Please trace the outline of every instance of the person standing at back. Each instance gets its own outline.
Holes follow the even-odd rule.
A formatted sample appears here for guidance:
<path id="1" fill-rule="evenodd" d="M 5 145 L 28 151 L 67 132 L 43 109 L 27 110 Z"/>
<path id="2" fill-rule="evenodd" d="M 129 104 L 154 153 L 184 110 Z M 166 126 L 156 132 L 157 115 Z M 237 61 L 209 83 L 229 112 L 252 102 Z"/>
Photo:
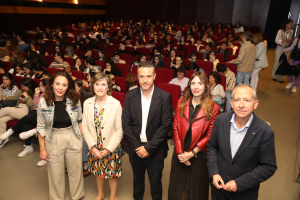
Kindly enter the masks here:
<path id="1" fill-rule="evenodd" d="M 238 57 L 238 58 L 235 59 L 228 62 L 230 63 L 237 64 L 237 75 L 236 77 L 237 85 L 241 84 L 245 84 L 249 85 L 249 80 L 252 72 L 254 68 L 254 63 L 255 59 L 256 49 L 255 45 L 251 43 L 252 33 L 248 31 L 246 31 L 242 37 L 242 40 L 244 43 L 240 50 Z"/>
<path id="2" fill-rule="evenodd" d="M 133 200 L 142 200 L 144 196 L 145 184 L 145 171 L 147 171 L 151 187 L 151 195 L 153 200 L 162 200 L 162 185 L 161 181 L 162 177 L 162 171 L 164 167 L 164 160 L 167 156 L 168 148 L 167 137 L 171 127 L 172 111 L 172 98 L 170 94 L 160 89 L 153 84 L 156 76 L 154 66 L 151 62 L 147 61 L 139 63 L 137 73 L 140 87 L 127 92 L 124 103 L 122 115 L 122 126 L 125 137 L 123 148 L 125 152 L 129 155 L 129 159 L 132 167 L 134 179 L 133 184 L 134 188 L 133 195 Z"/>

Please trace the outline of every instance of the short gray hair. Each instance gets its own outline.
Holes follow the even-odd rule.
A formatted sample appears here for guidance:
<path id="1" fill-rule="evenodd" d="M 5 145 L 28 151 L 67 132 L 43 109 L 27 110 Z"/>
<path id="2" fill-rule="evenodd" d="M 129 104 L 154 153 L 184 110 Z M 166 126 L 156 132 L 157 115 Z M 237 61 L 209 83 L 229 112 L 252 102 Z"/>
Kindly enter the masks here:
<path id="1" fill-rule="evenodd" d="M 252 89 L 253 90 L 253 94 L 254 100 L 257 100 L 257 96 L 256 89 L 255 89 L 249 85 L 245 84 L 239 84 L 241 85 L 237 85 L 233 90 L 231 94 L 231 99 L 233 99 L 234 92 L 237 88 L 242 87 L 248 87 Z"/>
<path id="2" fill-rule="evenodd" d="M 140 62 L 137 66 L 137 72 L 138 74 L 138 70 L 141 68 L 153 68 L 153 73 L 155 73 L 155 67 L 152 62 L 148 61 L 144 62 Z"/>

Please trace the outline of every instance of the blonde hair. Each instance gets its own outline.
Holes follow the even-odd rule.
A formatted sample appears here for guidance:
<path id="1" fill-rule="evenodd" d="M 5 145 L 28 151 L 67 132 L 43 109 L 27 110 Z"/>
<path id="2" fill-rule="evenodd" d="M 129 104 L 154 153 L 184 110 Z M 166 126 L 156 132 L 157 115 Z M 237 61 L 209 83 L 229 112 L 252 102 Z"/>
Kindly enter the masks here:
<path id="1" fill-rule="evenodd" d="M 5 47 L 0 47 L 0 58 L 4 58 L 6 56 L 10 56 L 9 52 L 8 51 Z"/>
<path id="2" fill-rule="evenodd" d="M 259 33 L 257 33 L 253 35 L 253 41 L 255 45 L 261 43 L 259 42 L 263 42 L 263 38 L 261 34 Z"/>
<path id="3" fill-rule="evenodd" d="M 67 46 L 65 50 L 66 55 L 70 58 L 73 58 L 74 54 L 75 56 L 74 50 L 72 46 Z"/>
<path id="4" fill-rule="evenodd" d="M 115 81 L 115 76 L 111 74 L 107 76 L 109 77 L 111 81 Z"/>

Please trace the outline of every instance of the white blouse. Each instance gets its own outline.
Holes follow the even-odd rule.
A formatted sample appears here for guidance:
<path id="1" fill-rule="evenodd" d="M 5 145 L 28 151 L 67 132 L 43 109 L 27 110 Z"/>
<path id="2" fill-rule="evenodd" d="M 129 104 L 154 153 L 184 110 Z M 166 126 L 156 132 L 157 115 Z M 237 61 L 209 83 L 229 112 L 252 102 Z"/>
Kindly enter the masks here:
<path id="1" fill-rule="evenodd" d="M 224 89 L 222 85 L 219 84 L 217 85 L 213 88 L 212 87 L 211 94 L 214 96 L 218 96 L 224 98 L 225 96 L 225 94 Z"/>
<path id="2" fill-rule="evenodd" d="M 278 45 L 282 45 L 282 39 L 283 41 L 282 36 L 282 30 L 280 29 L 277 34 L 275 40 L 275 41 Z M 288 34 L 286 33 L 285 32 L 287 39 L 292 39 L 292 37 L 290 38 L 288 38 Z M 293 36 L 293 30 L 291 30 L 291 36 Z"/>

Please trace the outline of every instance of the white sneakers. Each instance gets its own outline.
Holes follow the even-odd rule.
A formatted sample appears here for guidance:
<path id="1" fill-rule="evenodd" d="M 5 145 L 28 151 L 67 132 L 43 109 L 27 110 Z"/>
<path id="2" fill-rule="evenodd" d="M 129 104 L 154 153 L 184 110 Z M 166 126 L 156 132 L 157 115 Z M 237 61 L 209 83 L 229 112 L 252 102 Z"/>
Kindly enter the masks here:
<path id="1" fill-rule="evenodd" d="M 28 131 L 20 133 L 19 138 L 20 136 L 20 139 L 24 140 L 29 138 L 37 134 L 37 131 L 35 127 L 34 129 L 32 129 Z"/>
<path id="2" fill-rule="evenodd" d="M 41 167 L 47 164 L 47 161 L 43 160 L 40 160 L 37 164 L 38 167 Z"/>
<path id="3" fill-rule="evenodd" d="M 33 152 L 33 148 L 32 145 L 28 146 L 24 145 L 25 147 L 23 151 L 18 154 L 18 157 L 23 157 L 32 152 Z"/>
<path id="4" fill-rule="evenodd" d="M 0 140 L 0 148 L 1 148 L 10 140 L 8 138 L 4 140 Z"/>
<path id="5" fill-rule="evenodd" d="M 293 83 L 288 83 L 288 86 L 287 84 L 286 89 L 291 89 L 291 87 Z M 291 92 L 294 93 L 297 91 L 297 87 L 294 86 Z"/>
<path id="6" fill-rule="evenodd" d="M 288 83 L 288 86 L 287 84 L 286 89 L 290 89 L 293 83 Z"/>
<path id="7" fill-rule="evenodd" d="M 0 136 L 0 138 L 1 140 L 5 140 L 15 132 L 11 129 L 9 129 L 4 133 Z"/>

